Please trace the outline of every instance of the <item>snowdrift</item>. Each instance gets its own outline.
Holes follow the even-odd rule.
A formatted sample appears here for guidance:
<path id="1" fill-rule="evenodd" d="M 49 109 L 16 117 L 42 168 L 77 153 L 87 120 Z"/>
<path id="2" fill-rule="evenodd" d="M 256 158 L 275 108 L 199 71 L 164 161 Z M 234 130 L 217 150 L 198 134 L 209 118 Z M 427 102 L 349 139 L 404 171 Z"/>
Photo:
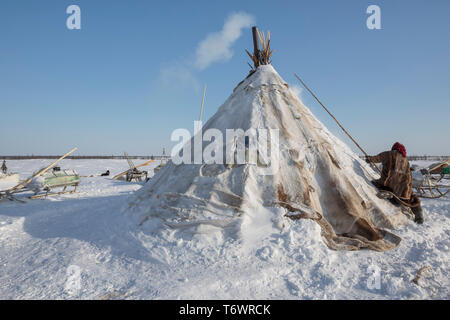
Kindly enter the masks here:
<path id="1" fill-rule="evenodd" d="M 5 173 L 0 173 L 0 190 L 6 190 L 13 187 L 19 183 L 19 174 L 15 173 L 3 174 Z"/>
<path id="2" fill-rule="evenodd" d="M 279 129 L 279 145 L 270 147 L 279 149 L 278 167 L 274 174 L 266 174 L 266 168 L 257 163 L 248 163 L 240 165 L 206 164 L 175 164 L 171 161 L 152 178 L 144 187 L 137 191 L 130 201 L 128 213 L 132 216 L 132 221 L 146 232 L 155 234 L 169 228 L 181 233 L 198 234 L 202 233 L 217 234 L 224 238 L 245 238 L 248 233 L 264 232 L 265 226 L 283 229 L 286 214 L 314 220 L 320 225 L 324 242 L 332 250 L 354 250 L 365 248 L 381 251 L 392 249 L 399 244 L 400 238 L 385 229 L 394 229 L 408 221 L 398 208 L 376 196 L 377 191 L 369 182 L 377 174 L 342 142 L 329 132 L 326 128 L 294 94 L 272 66 L 266 65 L 260 67 L 237 86 L 232 94 L 203 128 L 203 132 L 211 128 L 216 128 L 226 135 L 225 129 Z M 203 150 L 211 143 L 203 141 Z"/>

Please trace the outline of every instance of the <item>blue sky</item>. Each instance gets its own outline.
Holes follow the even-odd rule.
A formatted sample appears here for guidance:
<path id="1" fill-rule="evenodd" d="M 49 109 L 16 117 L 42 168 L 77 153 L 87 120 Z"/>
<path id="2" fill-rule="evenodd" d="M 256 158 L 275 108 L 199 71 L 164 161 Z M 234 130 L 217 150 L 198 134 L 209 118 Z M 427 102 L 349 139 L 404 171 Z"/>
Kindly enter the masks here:
<path id="1" fill-rule="evenodd" d="M 445 0 L 423 1 L 370 1 L 358 0 L 336 1 L 131 1 L 84 1 L 46 0 L 38 1 L 6 0 L 0 3 L 0 154 L 61 154 L 75 146 L 79 147 L 78 154 L 120 154 L 125 150 L 132 154 L 160 154 L 163 147 L 171 149 L 170 134 L 176 128 L 191 128 L 198 117 L 203 84 L 207 83 L 207 97 L 203 119 L 211 117 L 231 93 L 236 84 L 248 74 L 248 58 L 244 50 L 252 47 L 250 28 L 243 27 L 241 36 L 231 43 L 229 55 L 200 69 L 197 62 L 197 47 L 212 33 L 219 32 L 233 13 L 250 14 L 261 30 L 271 30 L 274 52 L 272 63 L 282 77 L 292 85 L 297 83 L 292 72 L 298 73 L 364 148 L 370 153 L 376 153 L 388 148 L 396 141 L 404 142 L 410 154 L 450 155 L 450 23 L 448 18 L 450 2 Z M 301 98 L 315 115 L 334 133 L 355 149 L 325 112 L 304 90 Z M 81 7 L 81 30 L 69 30 L 66 26 L 66 8 L 73 3 Z M 366 27 L 367 7 L 375 3 L 381 7 L 381 30 L 370 30 Z"/>

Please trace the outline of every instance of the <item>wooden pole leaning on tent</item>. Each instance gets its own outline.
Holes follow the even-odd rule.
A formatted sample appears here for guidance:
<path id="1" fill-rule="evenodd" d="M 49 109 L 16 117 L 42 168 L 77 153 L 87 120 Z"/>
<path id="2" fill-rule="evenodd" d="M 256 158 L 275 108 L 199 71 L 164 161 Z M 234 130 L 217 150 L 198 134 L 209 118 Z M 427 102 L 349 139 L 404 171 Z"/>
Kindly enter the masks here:
<path id="1" fill-rule="evenodd" d="M 363 153 L 367 158 L 369 156 L 368 155 L 365 151 L 355 140 L 346 130 L 340 123 L 333 115 L 323 104 L 317 97 L 302 80 L 295 72 L 294 75 L 315 99 L 325 110 L 335 121 L 338 125 L 344 132 L 352 141 Z M 377 170 L 381 175 L 381 171 L 377 165 L 372 162 L 371 163 Z"/>
<path id="2" fill-rule="evenodd" d="M 302 80 L 295 72 L 294 75 L 315 99 L 325 110 L 335 121 L 338 125 L 344 132 L 352 141 L 363 153 L 366 157 L 366 158 L 369 157 L 367 153 L 365 151 L 356 141 L 346 130 L 333 115 L 323 104 L 317 97 Z M 416 207 L 420 204 L 412 205 L 410 204 L 408 203 L 404 201 L 409 199 L 407 199 L 401 198 L 392 192 L 388 191 L 386 191 L 399 201 L 402 204 L 407 207 Z M 381 171 L 377 165 L 371 161 L 369 160 L 371 164 L 375 167 L 380 175 L 381 175 Z"/>
<path id="3" fill-rule="evenodd" d="M 203 90 L 203 94 L 202 98 L 201 107 L 199 119 L 199 121 L 202 121 L 202 116 L 204 103 L 205 99 L 206 85 L 205 83 Z"/>
<path id="4" fill-rule="evenodd" d="M 52 168 L 54 166 L 59 162 L 78 149 L 75 147 L 70 151 L 65 154 L 59 158 L 57 160 L 47 167 L 39 171 L 33 175 L 29 178 L 19 183 L 19 184 L 12 188 L 7 190 L 5 194 L 5 198 L 10 198 L 14 199 L 12 196 L 12 194 L 22 189 L 32 182 L 33 179 L 42 175 Z M 0 202 L 4 200 L 5 199 L 0 199 Z"/>

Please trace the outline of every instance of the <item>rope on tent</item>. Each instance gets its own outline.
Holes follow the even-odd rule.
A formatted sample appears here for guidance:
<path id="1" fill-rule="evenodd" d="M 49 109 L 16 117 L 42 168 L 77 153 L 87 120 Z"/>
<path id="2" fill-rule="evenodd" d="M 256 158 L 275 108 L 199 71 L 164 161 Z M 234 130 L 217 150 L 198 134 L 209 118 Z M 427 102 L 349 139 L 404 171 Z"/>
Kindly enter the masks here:
<path id="1" fill-rule="evenodd" d="M 377 165 L 371 161 L 370 160 L 369 156 L 365 151 L 356 141 L 346 130 L 340 123 L 333 115 L 318 98 L 309 88 L 295 72 L 294 75 L 306 89 L 315 99 L 324 109 L 335 121 L 342 130 L 363 153 L 370 162 L 376 169 L 380 174 L 381 176 L 381 171 Z M 385 191 L 388 192 L 394 197 L 403 205 L 411 208 L 419 206 L 419 204 L 412 205 L 404 201 L 408 201 L 408 199 L 400 197 L 393 193 L 389 191 Z"/>

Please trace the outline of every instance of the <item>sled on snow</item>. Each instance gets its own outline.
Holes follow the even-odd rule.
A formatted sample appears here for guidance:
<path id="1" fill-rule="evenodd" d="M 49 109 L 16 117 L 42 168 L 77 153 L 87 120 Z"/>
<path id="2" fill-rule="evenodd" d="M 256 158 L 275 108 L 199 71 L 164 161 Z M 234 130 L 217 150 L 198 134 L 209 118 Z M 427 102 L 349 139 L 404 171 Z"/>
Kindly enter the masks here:
<path id="1" fill-rule="evenodd" d="M 438 182 L 439 182 L 444 179 L 450 179 L 450 159 L 446 159 L 448 160 L 442 162 L 433 164 L 427 168 L 429 173 L 435 177 L 436 177 Z"/>
<path id="2" fill-rule="evenodd" d="M 51 196 L 71 193 L 75 193 L 80 182 L 80 178 L 78 174 L 73 170 L 61 170 L 57 171 L 47 172 L 32 182 L 30 189 L 34 191 L 34 195 L 29 198 L 31 199 L 42 199 Z M 58 188 L 63 188 L 62 191 L 56 192 L 51 191 Z M 67 190 L 68 187 L 73 187 L 73 190 Z"/>
<path id="3" fill-rule="evenodd" d="M 112 178 L 114 180 L 123 179 L 123 176 L 127 182 L 136 181 L 143 181 L 141 180 L 147 181 L 148 179 L 148 173 L 149 172 L 145 171 L 138 170 L 138 168 L 145 166 L 153 162 L 154 162 L 154 160 L 150 160 L 144 163 L 137 166 L 134 165 L 134 164 L 125 151 L 124 154 L 128 162 L 130 169 L 127 170 L 120 173 Z"/>
<path id="4" fill-rule="evenodd" d="M 450 167 L 443 167 L 440 170 L 442 171 L 437 171 L 438 167 L 435 165 L 433 165 L 428 168 L 419 168 L 416 166 L 412 166 L 412 187 L 419 198 L 437 199 L 444 196 L 450 192 L 450 185 L 445 185 L 440 182 L 446 174 L 450 174 Z M 440 178 L 436 177 L 432 172 L 438 172 L 442 175 Z M 438 165 L 442 166 L 442 164 Z"/>
<path id="5" fill-rule="evenodd" d="M 24 192 L 26 187 L 28 186 L 39 177 L 42 176 L 51 169 L 58 163 L 66 157 L 78 149 L 74 147 L 72 150 L 62 156 L 50 165 L 47 167 L 42 169 L 35 173 L 30 177 L 11 188 L 7 190 L 0 191 L 0 203 L 6 199 L 13 201 L 17 201 L 22 203 L 26 202 L 25 201 L 18 199 L 14 196 L 17 193 Z"/>
<path id="6" fill-rule="evenodd" d="M 426 183 L 418 185 L 413 183 L 412 187 L 415 191 L 418 197 L 432 199 L 437 199 L 442 197 L 446 195 L 450 192 L 450 186 L 438 184 L 432 181 L 429 181 Z"/>

